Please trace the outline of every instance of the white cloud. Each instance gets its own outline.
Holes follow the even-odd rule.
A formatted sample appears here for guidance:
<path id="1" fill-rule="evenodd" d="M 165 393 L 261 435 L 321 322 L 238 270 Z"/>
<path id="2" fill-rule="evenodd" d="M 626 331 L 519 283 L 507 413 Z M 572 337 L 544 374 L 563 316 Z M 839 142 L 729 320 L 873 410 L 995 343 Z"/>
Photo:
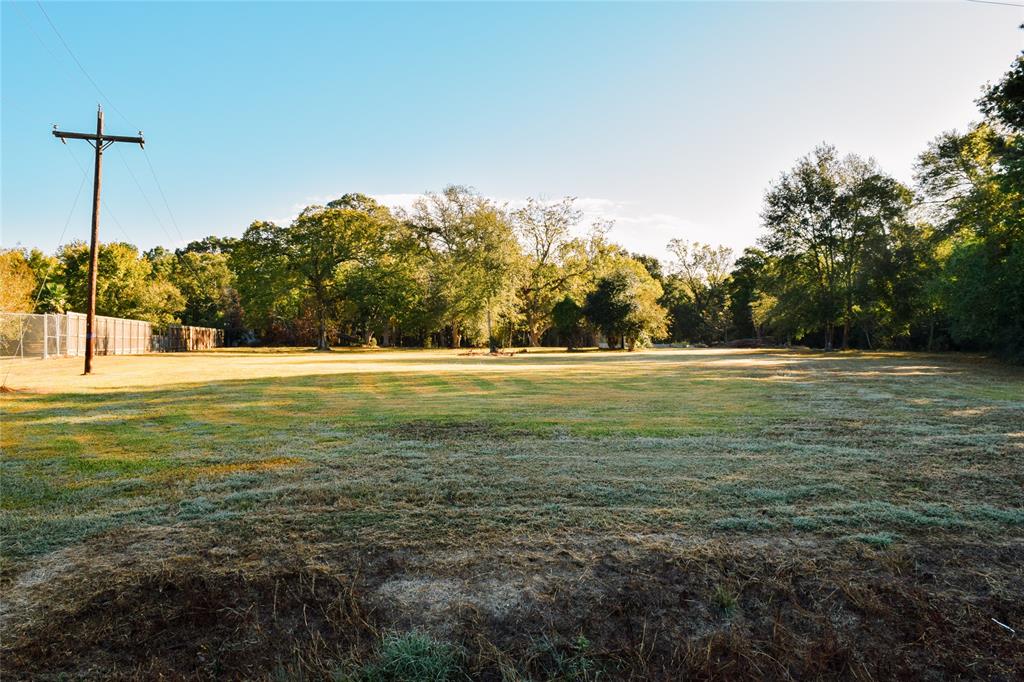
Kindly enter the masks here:
<path id="1" fill-rule="evenodd" d="M 423 197 L 423 193 L 396 193 L 392 194 L 375 194 L 369 195 L 379 203 L 393 209 L 397 208 L 401 208 L 405 210 L 410 210 L 415 201 Z"/>

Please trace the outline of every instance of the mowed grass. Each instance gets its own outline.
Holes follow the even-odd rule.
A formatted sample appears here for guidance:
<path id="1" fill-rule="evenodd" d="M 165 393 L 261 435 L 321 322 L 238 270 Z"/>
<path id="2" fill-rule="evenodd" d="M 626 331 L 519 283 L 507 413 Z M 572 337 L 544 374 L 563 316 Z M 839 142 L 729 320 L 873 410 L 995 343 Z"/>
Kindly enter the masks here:
<path id="1" fill-rule="evenodd" d="M 1017 540 L 1024 530 L 1024 378 L 1022 370 L 968 356 L 885 353 L 822 353 L 794 351 L 682 350 L 589 353 L 533 352 L 510 358 L 470 357 L 447 351 L 311 352 L 225 349 L 206 353 L 97 358 L 97 374 L 82 378 L 78 359 L 16 362 L 3 367 L 17 393 L 2 394 L 2 571 L 9 580 L 44 555 L 122 528 L 192 526 L 233 538 L 265 533 L 306 542 L 338 542 L 410 547 L 477 546 L 554 535 L 796 536 L 882 547 L 938 536 Z"/>

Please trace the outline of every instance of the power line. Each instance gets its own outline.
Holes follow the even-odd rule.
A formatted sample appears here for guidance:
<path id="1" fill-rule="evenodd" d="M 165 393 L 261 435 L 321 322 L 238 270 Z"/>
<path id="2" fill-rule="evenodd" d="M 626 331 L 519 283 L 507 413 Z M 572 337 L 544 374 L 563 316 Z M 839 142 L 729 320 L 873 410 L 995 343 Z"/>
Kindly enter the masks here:
<path id="1" fill-rule="evenodd" d="M 1024 8 L 1024 4 L 1013 3 L 1007 2 L 1003 2 L 996 0 L 966 0 L 969 2 L 980 4 L 985 4 L 1005 6 L 1021 8 Z"/>
<path id="2" fill-rule="evenodd" d="M 58 240 L 58 244 L 62 242 L 66 233 L 89 175 L 81 168 L 82 172 L 82 179 L 76 193 L 66 220 Z M 47 262 L 47 268 L 34 300 L 32 310 L 37 308 L 43 292 L 45 288 L 53 267 L 53 260 Z M 24 342 L 24 321 L 22 321 L 17 355 L 20 353 Z M 6 386 L 11 372 L 13 368 L 13 361 L 5 374 L 4 378 L 0 385 Z M 47 343 L 45 338 L 43 344 Z"/>
<path id="3" fill-rule="evenodd" d="M 178 236 L 178 240 L 172 237 L 137 178 L 118 148 L 118 153 L 147 204 L 148 204 L 161 229 L 169 239 L 172 246 L 180 240 L 182 247 L 187 246 L 187 241 L 175 218 L 169 202 L 148 153 L 143 147 L 144 155 L 173 227 Z M 78 67 L 81 72 L 109 106 L 125 120 L 131 127 L 136 127 L 110 99 L 99 86 L 84 67 L 47 13 L 40 0 L 36 0 L 37 5 L 69 55 Z M 55 60 L 59 61 L 53 53 L 37 33 L 32 29 L 37 38 Z M 120 226 L 115 217 L 115 222 Z"/>
<path id="4" fill-rule="evenodd" d="M 96 283 L 98 247 L 98 225 L 100 206 L 99 195 L 101 158 L 104 148 L 116 142 L 137 142 L 143 150 L 141 129 L 138 137 L 114 136 L 104 136 L 102 132 L 103 117 L 101 109 L 97 115 L 97 135 L 54 131 L 54 135 L 62 139 L 84 139 L 93 144 L 96 154 L 94 185 L 94 199 L 90 253 L 89 294 L 87 317 L 87 336 L 85 366 L 85 374 L 91 374 L 91 364 L 94 348 L 93 326 L 95 313 Z M 35 1 L 47 22 L 83 75 L 112 110 L 133 127 L 137 127 L 112 101 L 88 72 L 54 23 L 40 0 Z M 176 241 L 168 232 L 148 196 L 118 148 L 119 155 L 161 229 L 169 238 L 172 244 Z M 151 161 L 147 155 L 146 159 L 175 229 L 184 243 L 184 237 L 177 223 Z M 108 210 L 118 227 L 131 244 L 131 239 L 122 225 Z M 198 279 L 199 275 L 188 259 L 182 259 Z M 51 55 L 56 58 L 37 34 L 36 36 Z"/>
<path id="5" fill-rule="evenodd" d="M 71 208 L 68 215 L 57 243 L 62 243 L 77 204 L 85 184 L 88 179 L 88 175 L 79 163 L 80 170 L 82 171 L 82 179 Z M 49 274 L 49 268 L 47 274 L 44 278 L 44 283 Z M 38 294 L 37 296 L 36 303 L 38 303 Z"/>
<path id="6" fill-rule="evenodd" d="M 132 128 L 137 127 L 123 114 L 103 91 L 84 67 L 58 29 L 46 11 L 41 1 L 36 0 L 36 3 L 48 23 L 60 41 L 79 69 L 100 95 L 106 103 L 128 123 Z"/>
<path id="7" fill-rule="evenodd" d="M 186 240 L 175 219 L 169 203 L 156 173 L 153 165 L 150 160 L 148 153 L 143 149 L 144 155 L 154 180 L 171 220 L 172 224 L 182 241 L 184 247 Z"/>
<path id="8" fill-rule="evenodd" d="M 118 154 L 122 162 L 139 191 L 152 213 L 154 218 L 161 229 L 172 245 L 176 241 L 159 216 L 155 208 L 148 195 L 143 188 L 137 177 L 130 167 L 122 153 L 118 150 Z"/>
<path id="9" fill-rule="evenodd" d="M 169 239 L 172 248 L 175 248 L 176 241 L 166 229 L 160 220 L 137 178 L 128 166 L 127 161 L 118 148 L 119 155 L 147 203 L 164 232 L 165 236 Z M 130 245 L 134 243 L 127 231 L 109 208 L 109 198 L 103 205 L 102 210 L 112 219 L 126 239 L 126 243 Z M 178 258 L 179 261 L 184 262 L 187 267 L 198 280 L 202 277 L 192 264 L 185 258 Z M 72 157 L 81 170 L 85 173 L 84 169 L 78 160 L 72 153 Z M 186 246 L 183 241 L 181 246 Z"/>
<path id="10" fill-rule="evenodd" d="M 105 149 L 118 142 L 137 144 L 144 147 L 144 140 L 142 136 L 134 137 L 104 134 L 104 118 L 102 107 L 97 107 L 96 134 L 89 133 L 62 131 L 55 128 L 52 134 L 64 143 L 69 139 L 86 141 L 94 148 L 95 160 L 93 179 L 93 202 L 91 228 L 86 319 L 86 337 L 84 375 L 91 375 L 93 358 L 95 351 L 95 317 L 98 271 L 99 227 L 101 200 L 101 184 L 102 157 Z"/>
<path id="11" fill-rule="evenodd" d="M 112 219 L 115 224 L 126 238 L 127 243 L 132 243 L 131 237 L 112 211 L 109 206 L 110 202 L 108 197 L 102 205 L 102 210 L 108 217 Z M 67 146 L 68 151 L 74 161 L 84 175 L 87 173 L 84 167 L 74 154 L 71 151 L 71 147 Z"/>
<path id="12" fill-rule="evenodd" d="M 160 218 L 153 204 L 144 190 L 137 177 L 132 170 L 123 154 L 118 150 L 118 154 L 129 173 L 150 209 L 159 226 L 167 238 L 172 248 L 177 252 L 177 244 L 180 242 L 172 236 Z M 150 169 L 153 175 L 172 221 L 174 218 L 162 189 L 159 184 L 155 172 L 151 163 L 149 163 Z M 183 262 L 186 266 L 199 281 L 203 278 L 200 274 L 187 258 L 181 257 L 177 260 Z M 174 226 L 181 238 L 180 244 L 183 249 L 187 244 L 180 230 L 175 223 Z"/>
<path id="13" fill-rule="evenodd" d="M 21 10 L 19 2 L 12 2 L 8 4 L 14 7 L 19 16 L 39 43 L 59 67 L 65 76 L 70 80 L 74 80 L 73 76 L 63 61 L 59 59 L 47 43 L 42 38 L 35 28 L 28 16 Z"/>
<path id="14" fill-rule="evenodd" d="M 14 6 L 19 16 L 39 43 L 60 68 L 66 77 L 73 81 L 73 76 L 68 70 L 64 62 L 54 53 L 36 30 L 28 16 L 19 8 L 20 2 L 9 3 Z M 131 238 L 116 216 L 109 207 L 109 199 L 102 207 L 106 215 L 111 219 L 130 243 Z M 85 177 L 87 173 L 84 167 L 74 154 L 70 146 L 65 145 L 69 155 Z M 9 97 L 3 97 L 6 106 L 13 106 L 25 113 L 30 113 Z M 59 247 L 63 239 L 63 233 L 57 243 Z"/>

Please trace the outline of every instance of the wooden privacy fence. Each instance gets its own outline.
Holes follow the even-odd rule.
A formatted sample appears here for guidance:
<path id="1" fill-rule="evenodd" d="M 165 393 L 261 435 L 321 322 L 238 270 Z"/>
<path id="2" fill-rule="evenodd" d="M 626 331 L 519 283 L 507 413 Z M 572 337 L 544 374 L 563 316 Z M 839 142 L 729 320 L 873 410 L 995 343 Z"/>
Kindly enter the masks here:
<path id="1" fill-rule="evenodd" d="M 224 333 L 222 329 L 211 328 L 182 325 L 169 325 L 163 334 L 153 336 L 152 349 L 158 352 L 182 352 L 204 350 L 223 346 L 224 340 Z"/>
<path id="2" fill-rule="evenodd" d="M 84 356 L 86 341 L 86 314 L 69 312 L 65 314 L 0 313 L 0 357 L 25 357 Z M 150 323 L 146 321 L 102 316 L 95 316 L 96 355 L 139 354 L 150 352 L 176 352 L 202 350 L 223 346 L 224 334 L 220 329 L 180 325 L 169 325 L 163 334 L 154 334 Z"/>
<path id="3" fill-rule="evenodd" d="M 140 354 L 150 351 L 152 333 L 151 324 L 145 321 L 103 316 L 95 316 L 95 354 L 100 355 Z M 80 356 L 85 354 L 86 338 L 86 314 L 67 312 L 66 355 Z"/>

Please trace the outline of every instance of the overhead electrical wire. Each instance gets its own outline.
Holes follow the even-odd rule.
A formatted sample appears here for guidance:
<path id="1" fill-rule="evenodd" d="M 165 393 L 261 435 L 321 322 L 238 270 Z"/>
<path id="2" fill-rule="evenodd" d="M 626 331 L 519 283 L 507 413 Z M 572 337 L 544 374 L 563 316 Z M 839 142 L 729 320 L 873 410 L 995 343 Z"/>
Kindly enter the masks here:
<path id="1" fill-rule="evenodd" d="M 980 4 L 984 4 L 1006 6 L 1011 7 L 1024 8 L 1024 4 L 1013 3 L 1009 2 L 1005 2 L 997 0 L 967 0 L 968 2 Z"/>
<path id="2" fill-rule="evenodd" d="M 131 238 L 127 231 L 110 208 L 109 203 L 109 199 L 105 199 L 101 205 L 101 209 L 114 223 L 125 237 L 128 243 L 131 243 Z M 71 151 L 71 147 L 68 146 L 69 153 L 76 164 L 84 175 L 88 174 L 83 165 Z"/>
<path id="3" fill-rule="evenodd" d="M 173 227 L 178 234 L 178 238 L 173 237 L 160 217 L 153 203 L 143 188 L 141 183 L 118 148 L 118 153 L 144 200 L 150 209 L 159 226 L 174 248 L 180 243 L 181 247 L 187 246 L 187 241 L 175 218 L 168 199 L 149 155 L 143 146 L 144 155 Z M 132 127 L 137 127 L 116 105 L 106 94 L 78 58 L 51 18 L 40 0 L 36 0 L 37 5 L 53 31 L 82 74 L 111 109 Z M 57 58 L 36 33 L 37 37 L 51 55 Z"/>
<path id="4" fill-rule="evenodd" d="M 175 219 L 174 215 L 162 186 L 158 178 L 154 167 L 147 152 L 143 146 L 143 155 L 148 165 L 154 180 L 171 220 L 173 226 L 181 239 L 184 247 L 186 240 Z"/>
<path id="5" fill-rule="evenodd" d="M 116 106 L 104 92 L 88 72 L 77 57 L 46 11 L 41 0 L 36 0 L 36 3 L 49 25 L 81 72 L 92 85 L 105 102 L 132 127 L 136 127 Z"/>
<path id="6" fill-rule="evenodd" d="M 118 154 L 161 230 L 168 239 L 171 247 L 177 250 L 179 243 L 182 249 L 187 246 L 187 241 L 175 218 L 168 199 L 147 151 L 143 148 L 143 153 L 174 229 L 178 235 L 177 239 L 170 233 L 148 195 L 118 147 Z M 47 12 L 40 0 L 36 0 L 37 5 L 56 36 L 83 75 L 112 110 L 133 128 L 138 128 L 116 105 L 106 94 L 80 61 Z M 107 212 L 131 243 L 131 239 L 113 213 L 108 211 Z M 33 29 L 32 31 L 55 60 L 60 61 Z M 187 259 L 182 259 L 197 278 L 201 276 Z"/>
<path id="7" fill-rule="evenodd" d="M 88 179 L 88 174 L 79 166 L 83 176 L 74 198 L 57 243 L 62 243 L 84 188 Z M 53 262 L 49 261 L 41 283 L 36 294 L 32 308 L 34 311 L 38 305 L 52 270 Z M 21 352 L 24 342 L 24 321 L 22 321 L 21 326 L 17 355 Z M 13 361 L 8 369 L 0 386 L 6 386 L 8 379 L 13 368 Z M 44 344 L 48 342 L 44 338 Z"/>

